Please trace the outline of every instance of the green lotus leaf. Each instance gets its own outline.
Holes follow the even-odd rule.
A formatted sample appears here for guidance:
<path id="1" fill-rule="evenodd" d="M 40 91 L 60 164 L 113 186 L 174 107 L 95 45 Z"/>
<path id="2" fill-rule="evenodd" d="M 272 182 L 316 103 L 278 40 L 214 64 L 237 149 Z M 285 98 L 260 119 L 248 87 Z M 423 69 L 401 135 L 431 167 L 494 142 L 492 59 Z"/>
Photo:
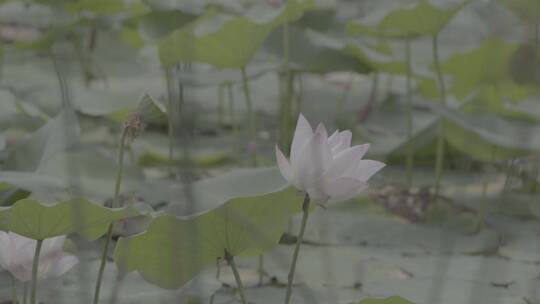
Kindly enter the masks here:
<path id="1" fill-rule="evenodd" d="M 80 1 L 75 1 L 65 4 L 65 10 L 72 12 L 91 12 L 100 15 L 113 15 L 121 12 L 125 9 L 125 5 L 123 0 L 78 0 Z"/>
<path id="2" fill-rule="evenodd" d="M 453 55 L 442 66 L 443 73 L 452 77 L 454 81 L 449 89 L 458 99 L 462 99 L 482 85 L 490 85 L 499 83 L 509 81 L 509 73 L 511 57 L 517 48 L 517 45 L 508 43 L 495 39 L 493 40 L 487 40 L 479 47 L 470 51 Z"/>
<path id="3" fill-rule="evenodd" d="M 152 222 L 145 233 L 135 236 L 122 239 L 118 243 L 115 254 L 115 259 L 119 268 L 128 272 L 137 271 L 149 282 L 164 288 L 171 289 L 179 288 L 204 269 L 215 264 L 216 259 L 223 258 L 226 251 L 235 256 L 258 255 L 274 247 L 278 242 L 281 235 L 286 228 L 288 220 L 291 216 L 301 211 L 303 197 L 292 188 L 287 188 L 280 191 L 258 196 L 234 198 L 217 208 L 189 217 L 177 217 L 167 214 L 156 217 Z"/>
<path id="4" fill-rule="evenodd" d="M 161 63 L 166 67 L 183 61 L 197 61 L 207 63 L 222 68 L 237 68 L 245 66 L 262 44 L 271 31 L 283 23 L 295 20 L 301 17 L 303 12 L 314 4 L 312 0 L 290 0 L 280 12 L 271 19 L 260 22 L 244 16 L 228 19 L 211 11 L 189 24 L 173 32 L 162 40 L 158 46 Z"/>
<path id="5" fill-rule="evenodd" d="M 45 205 L 35 200 L 27 199 L 23 199 L 16 202 L 12 207 L 0 208 L 0 228 L 6 230 L 37 240 L 41 240 L 61 235 L 76 233 L 90 240 L 96 239 L 105 234 L 110 224 L 117 220 L 140 215 L 136 210 L 129 208 L 110 209 L 93 203 L 84 199 L 73 199 L 52 205 Z"/>
<path id="6" fill-rule="evenodd" d="M 536 0 L 497 0 L 498 3 L 500 3 L 517 15 L 519 17 L 532 22 L 537 23 L 540 17 L 540 2 Z"/>
<path id="7" fill-rule="evenodd" d="M 441 31 L 461 9 L 472 0 L 467 0 L 448 9 L 444 9 L 434 6 L 427 0 L 423 0 L 413 7 L 397 9 L 384 16 L 376 25 L 366 25 L 358 21 L 354 21 L 349 24 L 347 30 L 349 34 L 354 35 L 365 34 L 378 37 L 395 38 L 401 38 L 434 35 Z"/>

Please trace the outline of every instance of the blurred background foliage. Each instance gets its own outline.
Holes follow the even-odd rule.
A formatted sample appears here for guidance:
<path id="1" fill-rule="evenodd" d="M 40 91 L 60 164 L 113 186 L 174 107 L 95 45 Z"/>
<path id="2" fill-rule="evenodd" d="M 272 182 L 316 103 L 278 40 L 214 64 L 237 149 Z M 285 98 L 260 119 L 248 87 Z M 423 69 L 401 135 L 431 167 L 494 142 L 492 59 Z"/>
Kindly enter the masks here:
<path id="1" fill-rule="evenodd" d="M 138 106 L 142 95 L 151 94 L 159 103 L 146 103 L 145 114 L 164 104 L 166 115 L 151 116 L 143 133 L 129 145 L 122 192 L 126 204 L 142 203 L 151 209 L 185 215 L 184 183 L 192 183 L 199 212 L 240 196 L 268 192 L 283 185 L 275 169 L 261 168 L 274 165 L 274 144 L 287 151 L 298 113 L 303 112 L 312 123 L 323 122 L 332 129 L 353 129 L 355 143 L 371 142 L 370 157 L 389 164 L 366 195 L 323 212 L 327 219 L 317 223 L 303 263 L 313 266 L 326 251 L 330 271 L 301 266 L 316 297 L 356 301 L 366 295 L 381 296 L 402 295 L 418 303 L 539 303 L 536 263 L 540 262 L 538 180 L 540 169 L 540 2 L 536 0 L 190 0 L 2 0 L 0 4 L 0 206 L 9 206 L 24 197 L 50 203 L 80 195 L 105 205 L 110 201 L 116 172 L 115 154 L 121 125 Z M 267 284 L 247 291 L 263 303 L 276 303 L 271 289 L 286 281 L 284 268 L 268 266 Z M 149 289 L 136 277 L 125 288 L 166 298 L 172 294 Z M 248 285 L 255 262 L 247 260 L 243 266 Z M 280 246 L 272 255 L 281 256 L 290 246 Z M 137 297 L 127 297 L 121 300 L 131 304 Z M 222 286 L 223 299 L 232 297 Z"/>

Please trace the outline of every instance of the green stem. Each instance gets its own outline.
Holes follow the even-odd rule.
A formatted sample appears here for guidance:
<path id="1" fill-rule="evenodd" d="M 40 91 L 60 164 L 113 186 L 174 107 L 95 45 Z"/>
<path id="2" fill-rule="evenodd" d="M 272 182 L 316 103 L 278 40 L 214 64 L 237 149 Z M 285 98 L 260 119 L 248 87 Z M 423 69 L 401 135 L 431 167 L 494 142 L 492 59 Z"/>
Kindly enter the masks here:
<path id="1" fill-rule="evenodd" d="M 236 281 L 237 287 L 238 292 L 239 292 L 241 298 L 241 302 L 244 304 L 248 303 L 245 296 L 242 283 L 241 278 L 235 263 L 234 261 L 234 257 L 226 250 L 225 251 L 225 258 L 232 270 Z"/>
<path id="2" fill-rule="evenodd" d="M 406 121 L 407 143 L 406 168 L 406 183 L 408 187 L 412 187 L 412 179 L 414 160 L 414 146 L 412 142 L 412 77 L 410 37 L 405 40 L 405 50 L 406 72 L 407 99 L 406 108 Z"/>
<path id="3" fill-rule="evenodd" d="M 235 144 L 235 151 L 240 154 L 240 143 L 241 139 L 240 134 L 238 131 L 238 126 L 236 120 L 235 110 L 234 103 L 234 97 L 233 88 L 231 84 L 227 84 L 227 89 L 229 104 L 229 111 L 233 134 L 235 138 L 236 143 Z"/>
<path id="4" fill-rule="evenodd" d="M 288 276 L 288 283 L 286 293 L 285 304 L 289 304 L 291 300 L 292 292 L 292 286 L 294 279 L 295 271 L 298 257 L 301 244 L 302 244 L 305 231 L 309 214 L 310 204 L 310 199 L 308 194 L 306 194 L 302 207 L 303 215 L 299 235 L 298 234 L 296 245 L 294 251 L 291 265 L 290 270 Z"/>
<path id="5" fill-rule="evenodd" d="M 538 50 L 540 46 L 540 22 L 536 22 L 536 23 L 534 26 L 534 42 L 535 50 L 539 51 Z"/>
<path id="6" fill-rule="evenodd" d="M 221 269 L 220 264 L 220 260 L 218 257 L 216 260 L 216 280 L 219 280 L 220 279 Z"/>
<path id="7" fill-rule="evenodd" d="M 11 276 L 12 282 L 12 303 L 15 304 L 17 303 L 17 294 L 16 285 L 17 281 L 14 276 Z"/>
<path id="8" fill-rule="evenodd" d="M 436 153 L 435 172 L 435 176 L 434 193 L 436 198 L 438 195 L 440 186 L 440 182 L 442 175 L 444 162 L 445 146 L 445 140 L 444 121 L 442 116 L 438 123 L 438 132 Z M 446 90 L 439 57 L 438 39 L 437 35 L 433 35 L 432 40 L 433 55 L 434 61 L 434 65 L 436 72 L 438 80 L 441 97 L 441 102 L 444 107 L 447 103 L 446 98 Z"/>
<path id="9" fill-rule="evenodd" d="M 353 85 L 354 80 L 354 76 L 351 76 L 349 81 L 345 85 L 342 90 L 341 94 L 337 102 L 337 115 L 341 115 L 344 106 L 347 100 Z"/>
<path id="10" fill-rule="evenodd" d="M 248 79 L 245 67 L 241 69 L 243 87 L 248 115 L 248 119 L 249 133 L 250 144 L 256 144 L 256 126 L 255 115 L 253 109 L 251 95 L 248 82 Z M 256 166 L 257 162 L 256 158 L 257 156 L 255 151 L 251 151 L 252 153 L 252 157 L 253 165 Z"/>
<path id="11" fill-rule="evenodd" d="M 261 286 L 263 285 L 264 273 L 264 256 L 262 255 L 260 255 L 258 261 L 258 285 Z"/>
<path id="12" fill-rule="evenodd" d="M 172 72 L 172 68 L 165 68 L 165 72 L 167 91 L 168 96 L 167 99 L 167 104 L 168 134 L 168 149 L 169 171 L 170 169 L 169 175 L 172 176 L 173 174 L 173 158 L 174 128 L 172 117 L 172 101 L 174 97 L 173 88 L 172 82 L 173 80 L 171 76 Z"/>
<path id="13" fill-rule="evenodd" d="M 34 256 L 33 260 L 32 273 L 32 281 L 31 298 L 30 302 L 31 304 L 35 304 L 36 303 L 36 299 L 37 283 L 38 275 L 39 259 L 42 246 L 43 242 L 43 240 L 37 240 L 37 242 Z"/>
<path id="14" fill-rule="evenodd" d="M 28 287 L 28 283 L 26 282 L 24 283 L 23 284 L 23 304 L 27 304 Z"/>
<path id="15" fill-rule="evenodd" d="M 281 141 L 281 148 L 286 154 L 289 150 L 289 146 L 291 133 L 291 117 L 293 109 L 292 104 L 292 100 L 294 93 L 294 79 L 295 79 L 293 71 L 287 70 L 282 78 L 282 87 L 284 87 L 280 106 L 281 108 L 281 112 L 280 116 L 281 122 L 281 129 L 280 133 Z"/>
<path id="16" fill-rule="evenodd" d="M 217 109 L 218 115 L 218 121 L 219 125 L 223 125 L 224 123 L 224 85 L 219 85 L 218 88 L 218 105 Z"/>
<path id="17" fill-rule="evenodd" d="M 284 65 L 287 70 L 289 65 L 290 59 L 290 39 L 289 22 L 285 21 L 283 25 L 283 49 Z M 287 18 L 288 20 L 288 15 Z"/>
<path id="18" fill-rule="evenodd" d="M 93 304 L 97 304 L 99 301 L 100 291 L 105 267 L 107 260 L 108 249 L 112 239 L 113 223 L 111 223 L 108 228 L 104 248 L 102 253 L 98 275 L 95 288 Z M 115 186 L 114 191 L 114 195 L 113 199 L 112 208 L 117 208 L 118 206 L 119 194 L 123 172 L 124 153 L 124 149 L 127 135 L 127 130 L 125 127 L 122 132 L 118 154 L 118 168 Z"/>

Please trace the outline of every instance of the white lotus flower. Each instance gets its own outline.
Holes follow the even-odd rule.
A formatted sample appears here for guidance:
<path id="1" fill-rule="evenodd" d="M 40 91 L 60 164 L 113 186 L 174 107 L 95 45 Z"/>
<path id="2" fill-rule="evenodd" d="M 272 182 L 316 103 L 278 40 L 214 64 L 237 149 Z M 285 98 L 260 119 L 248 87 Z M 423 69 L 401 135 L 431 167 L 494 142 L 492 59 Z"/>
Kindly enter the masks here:
<path id="1" fill-rule="evenodd" d="M 382 162 L 362 159 L 369 148 L 369 144 L 351 146 L 352 133 L 348 130 L 342 131 L 335 131 L 329 138 L 324 124 L 319 124 L 314 133 L 308 121 L 300 113 L 291 147 L 290 162 L 276 146 L 276 155 L 278 166 L 284 178 L 298 189 L 308 193 L 311 199 L 319 203 L 325 203 L 329 200 L 344 200 L 352 198 L 367 188 L 367 182 L 370 177 L 386 165 Z"/>
<path id="2" fill-rule="evenodd" d="M 33 259 L 35 252 L 37 241 L 17 234 L 12 232 L 7 233 L 0 230 L 0 266 L 11 273 L 16 279 L 22 282 L 27 282 L 31 280 L 32 272 Z M 65 240 L 65 236 L 59 236 L 44 240 L 42 246 L 39 260 L 38 273 L 38 279 L 58 277 L 62 275 L 79 262 L 78 257 L 64 253 L 62 248 Z"/>

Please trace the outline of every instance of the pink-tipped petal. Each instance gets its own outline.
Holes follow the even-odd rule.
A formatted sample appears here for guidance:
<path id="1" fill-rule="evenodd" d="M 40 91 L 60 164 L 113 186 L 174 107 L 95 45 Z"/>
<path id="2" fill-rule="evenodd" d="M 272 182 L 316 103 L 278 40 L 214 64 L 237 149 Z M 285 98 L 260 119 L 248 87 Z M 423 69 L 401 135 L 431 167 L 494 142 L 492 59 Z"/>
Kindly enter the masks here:
<path id="1" fill-rule="evenodd" d="M 331 136 L 334 136 L 331 142 L 329 137 L 329 142 L 332 149 L 332 152 L 334 155 L 339 153 L 351 147 L 352 135 L 351 131 L 347 130 L 341 132 L 335 133 Z"/>
<path id="2" fill-rule="evenodd" d="M 346 130 L 341 132 L 340 131 L 341 143 L 344 149 L 348 148 L 351 146 L 352 138 L 352 133 L 350 130 Z"/>
<path id="3" fill-rule="evenodd" d="M 319 123 L 314 133 L 317 134 L 317 133 L 322 135 L 321 136 L 325 138 L 325 140 L 328 140 L 328 135 L 326 127 L 321 123 Z"/>
<path id="4" fill-rule="evenodd" d="M 62 252 L 64 243 L 66 238 L 66 236 L 59 236 L 50 238 L 44 240 L 42 249 L 41 251 L 41 255 L 44 256 L 54 255 L 60 252 Z"/>
<path id="5" fill-rule="evenodd" d="M 276 145 L 275 150 L 278 167 L 282 175 L 289 183 L 293 183 L 294 179 L 293 171 L 291 166 L 289 162 L 279 148 Z"/>
<path id="6" fill-rule="evenodd" d="M 295 178 L 298 183 L 298 187 L 302 190 L 306 190 L 315 186 L 319 182 L 327 168 L 331 165 L 332 159 L 331 151 L 328 145 L 326 135 L 322 129 L 319 129 L 301 151 L 301 156 L 297 162 L 291 162 Z"/>
<path id="7" fill-rule="evenodd" d="M 384 163 L 378 161 L 372 160 L 361 160 L 357 167 L 356 172 L 354 175 L 357 178 L 362 181 L 367 182 L 373 175 L 386 166 Z"/>
<path id="8" fill-rule="evenodd" d="M 309 141 L 313 136 L 313 131 L 311 126 L 304 116 L 300 113 L 297 123 L 294 135 L 291 146 L 290 157 L 291 163 L 295 163 L 297 159 L 300 155 L 302 149 Z"/>
<path id="9" fill-rule="evenodd" d="M 328 141 L 330 146 L 333 147 L 339 144 L 340 142 L 340 134 L 339 130 L 336 130 L 330 137 L 329 135 Z"/>
<path id="10" fill-rule="evenodd" d="M 331 200 L 335 200 L 337 201 L 350 199 L 357 195 L 366 189 L 368 185 L 364 182 L 354 178 L 350 177 L 341 177 L 335 179 L 324 181 L 324 189 L 325 193 L 329 196 Z"/>
<path id="11" fill-rule="evenodd" d="M 366 151 L 366 145 L 360 145 L 351 147 L 335 155 L 333 161 L 331 165 L 325 173 L 325 179 L 332 179 L 337 178 L 341 176 L 354 176 L 357 163 L 361 160 L 364 155 Z"/>

